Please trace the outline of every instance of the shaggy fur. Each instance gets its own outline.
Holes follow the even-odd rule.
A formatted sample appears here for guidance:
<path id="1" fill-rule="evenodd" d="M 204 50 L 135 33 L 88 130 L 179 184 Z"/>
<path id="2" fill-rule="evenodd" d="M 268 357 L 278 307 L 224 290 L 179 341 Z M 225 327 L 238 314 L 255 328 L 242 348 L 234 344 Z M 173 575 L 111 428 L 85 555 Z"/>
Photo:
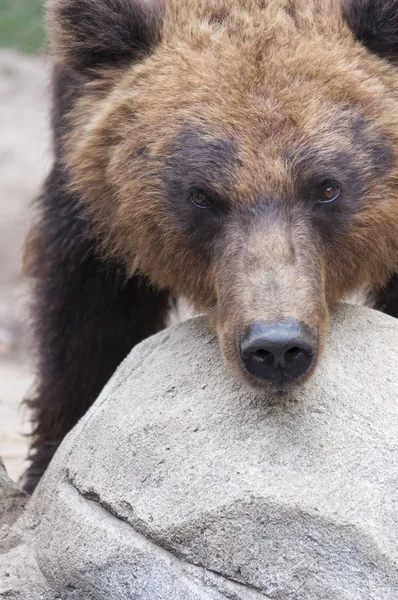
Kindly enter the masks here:
<path id="1" fill-rule="evenodd" d="M 398 49 L 398 0 L 346 0 L 344 5 L 343 12 L 345 18 L 358 40 L 368 47 L 372 52 L 384 56 L 389 59 L 396 60 Z"/>
<path id="2" fill-rule="evenodd" d="M 50 4 L 50 17 L 49 30 L 54 42 L 56 53 L 55 58 L 80 71 L 89 73 L 91 69 L 103 65 L 109 66 L 115 64 L 119 66 L 124 63 L 130 63 L 144 59 L 161 40 L 163 5 L 159 2 L 120 0 L 110 0 L 103 2 L 96 0 L 61 0 Z"/>
<path id="3" fill-rule="evenodd" d="M 380 308 L 398 317 L 397 292 L 398 252 L 398 78 L 393 33 L 398 13 L 398 2 L 315 0 L 53 0 L 49 4 L 50 31 L 56 63 L 54 120 L 56 161 L 42 198 L 42 219 L 31 239 L 32 267 L 36 280 L 36 333 L 40 358 L 39 385 L 33 404 L 37 426 L 26 488 L 32 490 L 57 444 L 95 398 L 100 388 L 133 345 L 162 325 L 169 295 L 186 297 L 198 310 L 206 312 L 227 360 L 237 374 L 256 386 L 260 385 L 243 369 L 239 354 L 239 338 L 247 326 L 255 321 L 282 322 L 295 319 L 306 324 L 317 338 L 317 361 L 323 352 L 330 310 L 348 295 L 364 287 L 377 296 Z M 330 206 L 318 203 L 324 181 L 339 181 L 342 196 Z M 203 210 L 190 202 L 197 190 L 207 194 L 213 206 Z"/>

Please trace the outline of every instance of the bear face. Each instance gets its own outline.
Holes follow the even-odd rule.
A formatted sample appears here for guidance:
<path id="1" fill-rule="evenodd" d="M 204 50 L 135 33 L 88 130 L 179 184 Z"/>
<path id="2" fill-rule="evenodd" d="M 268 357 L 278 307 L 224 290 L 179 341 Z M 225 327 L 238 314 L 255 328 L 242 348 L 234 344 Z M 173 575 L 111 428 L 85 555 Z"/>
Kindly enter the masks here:
<path id="1" fill-rule="evenodd" d="M 138 271 L 160 288 L 187 299 L 199 310 L 207 313 L 230 365 L 254 385 L 284 387 L 307 378 L 314 371 L 325 344 L 329 313 L 335 304 L 356 290 L 381 286 L 398 268 L 398 207 L 397 196 L 398 78 L 393 56 L 373 39 L 366 48 L 366 9 L 376 10 L 376 2 L 339 3 L 335 0 L 95 0 L 55 0 L 50 6 L 54 51 L 59 60 L 81 75 L 81 94 L 68 118 L 65 158 L 72 188 L 79 193 L 99 247 L 123 263 L 127 274 Z M 387 4 L 397 22 L 398 2 Z"/>

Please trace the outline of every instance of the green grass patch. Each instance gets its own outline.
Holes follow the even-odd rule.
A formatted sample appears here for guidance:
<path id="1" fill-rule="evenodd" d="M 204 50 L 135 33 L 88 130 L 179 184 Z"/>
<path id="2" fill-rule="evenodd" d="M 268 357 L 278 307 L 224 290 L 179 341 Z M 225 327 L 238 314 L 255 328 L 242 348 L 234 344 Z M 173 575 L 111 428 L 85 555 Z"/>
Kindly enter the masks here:
<path id="1" fill-rule="evenodd" d="M 0 46 L 15 48 L 28 53 L 32 53 L 40 51 L 43 47 L 45 38 L 43 23 L 44 15 L 42 0 L 0 0 Z"/>

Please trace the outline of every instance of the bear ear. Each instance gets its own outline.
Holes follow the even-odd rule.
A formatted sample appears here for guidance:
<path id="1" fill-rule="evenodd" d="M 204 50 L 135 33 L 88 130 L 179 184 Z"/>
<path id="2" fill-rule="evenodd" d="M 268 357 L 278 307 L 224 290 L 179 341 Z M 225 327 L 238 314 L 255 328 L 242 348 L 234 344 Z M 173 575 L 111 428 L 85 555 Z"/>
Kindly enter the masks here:
<path id="1" fill-rule="evenodd" d="M 162 0 L 49 0 L 47 4 L 50 39 L 53 51 L 57 60 L 81 72 L 92 72 L 96 67 L 111 66 L 140 60 L 149 54 L 160 42 L 162 37 L 164 4 Z"/>
<path id="2" fill-rule="evenodd" d="M 359 41 L 363 43 L 370 51 L 385 58 L 393 60 L 397 60 L 398 56 L 398 0 L 343 0 L 343 13 L 345 19 Z"/>

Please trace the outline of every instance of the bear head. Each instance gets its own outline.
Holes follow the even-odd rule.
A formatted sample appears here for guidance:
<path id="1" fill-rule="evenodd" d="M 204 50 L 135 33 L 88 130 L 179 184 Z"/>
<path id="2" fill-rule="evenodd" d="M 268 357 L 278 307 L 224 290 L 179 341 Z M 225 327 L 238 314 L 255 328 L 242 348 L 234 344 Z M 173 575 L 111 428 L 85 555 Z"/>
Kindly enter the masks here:
<path id="1" fill-rule="evenodd" d="M 153 285 L 189 300 L 198 311 L 207 313 L 229 364 L 255 386 L 271 386 L 281 390 L 308 377 L 315 368 L 325 343 L 329 314 L 335 305 L 360 289 L 378 289 L 398 267 L 398 75 L 395 64 L 398 51 L 398 0 L 51 0 L 49 6 L 51 41 L 56 61 L 78 74 L 81 89 L 65 128 L 65 160 L 72 189 L 79 194 L 102 251 L 122 262 L 128 275 L 136 271 L 147 276 Z"/>

